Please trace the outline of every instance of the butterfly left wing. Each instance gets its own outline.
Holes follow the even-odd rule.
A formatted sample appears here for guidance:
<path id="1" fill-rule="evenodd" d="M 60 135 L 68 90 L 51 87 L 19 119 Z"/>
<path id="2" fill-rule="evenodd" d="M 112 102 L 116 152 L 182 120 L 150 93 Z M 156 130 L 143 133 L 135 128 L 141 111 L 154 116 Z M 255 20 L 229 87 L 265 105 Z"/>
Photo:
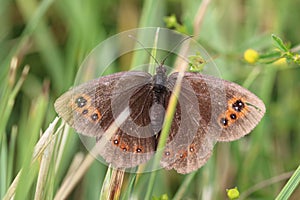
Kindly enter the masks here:
<path id="1" fill-rule="evenodd" d="M 75 87 L 59 97 L 55 103 L 55 109 L 60 116 L 72 127 L 78 132 L 84 135 L 91 137 L 96 145 L 97 151 L 106 161 L 116 167 L 133 167 L 150 159 L 155 150 L 156 144 L 156 140 L 150 125 L 150 121 L 148 113 L 143 111 L 152 105 L 152 98 L 148 96 L 151 95 L 150 88 L 151 75 L 144 72 L 132 72 L 122 72 L 102 77 Z M 113 123 L 117 126 L 112 135 L 108 131 Z M 127 116 L 121 115 L 126 109 L 129 112 Z"/>
<path id="2" fill-rule="evenodd" d="M 212 153 L 214 143 L 218 141 L 230 141 L 235 140 L 247 134 L 255 127 L 262 117 L 265 111 L 265 107 L 262 101 L 249 91 L 236 84 L 213 77 L 196 73 L 185 73 L 182 84 L 180 95 L 178 99 L 178 103 L 173 121 L 169 139 L 168 139 L 161 163 L 162 166 L 168 169 L 174 168 L 177 172 L 185 174 L 193 171 L 205 164 Z M 168 87 L 171 92 L 177 79 L 177 73 L 172 73 L 168 79 Z"/>

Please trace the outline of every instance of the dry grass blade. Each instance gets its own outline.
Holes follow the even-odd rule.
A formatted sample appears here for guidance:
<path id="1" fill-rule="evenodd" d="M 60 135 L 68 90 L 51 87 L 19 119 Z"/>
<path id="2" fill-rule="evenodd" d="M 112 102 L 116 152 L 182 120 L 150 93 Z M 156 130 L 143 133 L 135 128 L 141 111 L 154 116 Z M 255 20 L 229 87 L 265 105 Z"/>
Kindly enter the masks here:
<path id="1" fill-rule="evenodd" d="M 18 65 L 18 61 L 19 61 L 17 57 L 13 57 L 11 61 L 10 66 L 9 77 L 8 75 L 9 79 L 9 82 L 8 82 L 10 86 L 10 87 L 14 87 L 13 86 L 15 82 L 16 77 L 16 73 Z"/>
<path id="2" fill-rule="evenodd" d="M 109 193 L 108 199 L 111 200 L 118 200 L 120 196 L 121 189 L 124 177 L 125 172 L 124 169 L 113 169 L 111 180 L 110 182 Z"/>
<path id="3" fill-rule="evenodd" d="M 198 36 L 200 32 L 200 28 L 202 24 L 204 17 L 205 14 L 208 6 L 211 1 L 212 0 L 203 0 L 198 10 L 196 15 L 195 15 L 193 27 L 194 29 L 194 35 L 197 37 Z"/>
<path id="4" fill-rule="evenodd" d="M 82 156 L 81 152 L 79 155 L 75 156 L 67 175 L 64 180 L 61 186 L 58 190 L 54 198 L 54 200 L 58 200 L 65 199 L 69 195 L 72 190 L 77 184 L 93 162 L 94 161 L 94 157 L 90 154 L 87 154 L 83 161 L 82 160 L 81 156 Z"/>
<path id="5" fill-rule="evenodd" d="M 110 166 L 107 170 L 107 171 L 103 184 L 100 195 L 100 200 L 117 200 L 120 198 L 121 190 L 125 172 L 125 169 L 115 169 Z"/>
<path id="6" fill-rule="evenodd" d="M 15 193 L 19 180 L 22 170 L 19 171 L 19 172 L 12 183 L 7 191 L 7 192 L 3 198 L 3 200 L 11 200 L 13 197 Z"/>
<path id="7" fill-rule="evenodd" d="M 34 150 L 33 159 L 33 163 L 37 158 L 43 151 L 51 141 L 52 139 L 52 135 L 54 131 L 54 129 L 58 121 L 58 118 L 56 118 L 49 126 L 40 139 L 36 145 Z M 8 189 L 3 199 L 4 200 L 10 200 L 13 196 L 14 195 L 19 181 L 20 175 L 22 170 L 21 169 Z"/>
<path id="8" fill-rule="evenodd" d="M 62 157 L 65 147 L 69 133 L 69 131 L 70 127 L 63 122 L 62 125 L 64 128 L 62 134 L 58 135 L 57 141 L 59 141 L 59 145 L 57 145 L 57 149 L 58 148 L 55 152 L 58 152 L 56 157 L 55 168 L 55 173 L 57 172 L 62 160 Z"/>
<path id="9" fill-rule="evenodd" d="M 61 199 L 65 199 L 86 172 L 95 159 L 95 158 L 92 156 L 98 154 L 96 153 L 99 147 L 105 146 L 105 143 L 110 140 L 113 134 L 117 131 L 118 127 L 117 123 L 118 124 L 121 124 L 126 120 L 129 115 L 129 108 L 126 108 L 116 119 L 105 132 L 103 137 L 99 140 L 96 146 L 92 149 L 88 155 L 86 155 L 85 159 L 81 162 L 76 161 L 76 165 L 75 163 L 74 166 L 80 166 L 74 170 L 70 171 L 69 169 L 69 173 L 64 180 L 62 186 L 61 186 L 56 194 L 54 199 L 57 200 Z"/>
<path id="10" fill-rule="evenodd" d="M 34 149 L 33 157 L 33 161 L 34 160 L 41 155 L 41 154 L 52 140 L 53 139 L 52 135 L 54 131 L 54 129 L 59 119 L 57 116 L 52 123 L 49 126 L 37 143 Z M 56 133 L 60 131 L 61 127 L 56 131 Z"/>
<path id="11" fill-rule="evenodd" d="M 34 200 L 40 200 L 44 199 L 45 192 L 44 194 L 47 182 L 47 177 L 49 173 L 49 169 L 51 162 L 53 153 L 54 145 L 55 144 L 54 140 L 51 140 L 52 136 L 51 134 L 49 138 L 51 141 L 50 143 L 43 152 L 42 158 L 40 166 L 39 174 L 38 176 L 36 189 L 35 194 Z"/>

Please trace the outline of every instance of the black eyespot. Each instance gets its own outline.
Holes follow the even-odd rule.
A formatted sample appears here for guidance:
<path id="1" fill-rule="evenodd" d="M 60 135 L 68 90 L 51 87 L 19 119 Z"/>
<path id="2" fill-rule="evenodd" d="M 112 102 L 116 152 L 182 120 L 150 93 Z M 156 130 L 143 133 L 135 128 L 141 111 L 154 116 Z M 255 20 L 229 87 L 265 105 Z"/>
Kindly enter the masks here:
<path id="1" fill-rule="evenodd" d="M 194 147 L 190 147 L 189 149 L 191 153 L 192 152 L 194 151 Z"/>
<path id="2" fill-rule="evenodd" d="M 123 150 L 123 152 L 126 152 L 127 150 L 128 149 L 124 147 Z"/>
<path id="3" fill-rule="evenodd" d="M 136 151 L 137 152 L 139 153 L 143 151 L 142 150 L 141 148 L 137 148 Z"/>
<path id="4" fill-rule="evenodd" d="M 165 153 L 166 156 L 169 156 L 170 154 L 169 150 L 168 152 L 167 150 Z"/>
<path id="5" fill-rule="evenodd" d="M 227 126 L 228 124 L 228 119 L 224 118 L 222 118 L 221 117 L 220 122 L 223 126 Z"/>
<path id="6" fill-rule="evenodd" d="M 77 105 L 77 106 L 81 108 L 85 106 L 87 102 L 87 100 L 83 97 L 82 96 L 78 97 L 75 101 L 75 102 Z"/>
<path id="7" fill-rule="evenodd" d="M 245 106 L 245 105 L 241 100 L 237 100 L 236 102 L 232 104 L 233 109 L 238 112 L 241 112 L 242 110 Z"/>
<path id="8" fill-rule="evenodd" d="M 86 109 L 82 111 L 82 115 L 83 113 L 84 115 L 88 113 L 88 110 Z"/>
<path id="9" fill-rule="evenodd" d="M 236 119 L 237 118 L 236 114 L 230 114 L 230 118 L 232 119 Z"/>
<path id="10" fill-rule="evenodd" d="M 119 142 L 116 138 L 113 142 L 115 144 L 119 144 Z"/>
<path id="11" fill-rule="evenodd" d="M 97 113 L 93 113 L 95 114 L 91 115 L 91 119 L 94 121 L 97 121 L 99 119 L 99 115 Z"/>

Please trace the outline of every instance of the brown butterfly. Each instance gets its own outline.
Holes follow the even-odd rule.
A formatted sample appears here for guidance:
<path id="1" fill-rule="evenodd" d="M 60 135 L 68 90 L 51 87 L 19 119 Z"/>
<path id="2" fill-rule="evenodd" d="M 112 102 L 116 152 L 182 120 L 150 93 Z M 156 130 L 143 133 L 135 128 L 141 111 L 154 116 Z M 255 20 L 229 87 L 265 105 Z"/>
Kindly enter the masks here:
<path id="1" fill-rule="evenodd" d="M 97 143 L 108 132 L 106 132 L 113 123 L 117 123 L 117 129 L 103 146 L 97 151 L 107 162 L 118 168 L 127 168 L 134 167 L 149 160 L 157 150 L 157 145 L 164 120 L 167 106 L 178 76 L 177 72 L 167 76 L 165 66 L 159 65 L 154 76 L 146 72 L 138 71 L 121 72 L 99 78 L 75 87 L 59 97 L 55 103 L 55 110 L 65 121 L 79 133 L 96 138 Z M 212 153 L 214 143 L 218 141 L 232 141 L 240 138 L 247 134 L 258 124 L 265 112 L 265 105 L 258 97 L 239 85 L 215 77 L 194 72 L 185 72 L 183 77 L 181 91 L 178 97 L 178 102 L 168 138 L 160 164 L 167 169 L 173 169 L 182 174 L 190 173 L 205 164 Z M 128 114 L 120 123 L 116 121 L 126 109 Z"/>

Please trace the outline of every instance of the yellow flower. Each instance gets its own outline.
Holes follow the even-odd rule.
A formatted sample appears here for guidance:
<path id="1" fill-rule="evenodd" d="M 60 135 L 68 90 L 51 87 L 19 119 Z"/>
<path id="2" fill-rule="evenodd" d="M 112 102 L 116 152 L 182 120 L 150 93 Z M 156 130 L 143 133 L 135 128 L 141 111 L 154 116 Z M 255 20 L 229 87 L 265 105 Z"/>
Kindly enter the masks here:
<path id="1" fill-rule="evenodd" d="M 252 49 L 247 49 L 244 53 L 244 58 L 248 63 L 253 64 L 258 61 L 259 56 L 258 52 Z"/>
<path id="2" fill-rule="evenodd" d="M 287 64 L 286 59 L 285 57 L 279 59 L 272 64 L 276 65 L 283 65 Z"/>
<path id="3" fill-rule="evenodd" d="M 239 192 L 236 186 L 235 188 L 229 189 L 227 189 L 227 195 L 229 199 L 235 199 L 239 198 Z"/>

